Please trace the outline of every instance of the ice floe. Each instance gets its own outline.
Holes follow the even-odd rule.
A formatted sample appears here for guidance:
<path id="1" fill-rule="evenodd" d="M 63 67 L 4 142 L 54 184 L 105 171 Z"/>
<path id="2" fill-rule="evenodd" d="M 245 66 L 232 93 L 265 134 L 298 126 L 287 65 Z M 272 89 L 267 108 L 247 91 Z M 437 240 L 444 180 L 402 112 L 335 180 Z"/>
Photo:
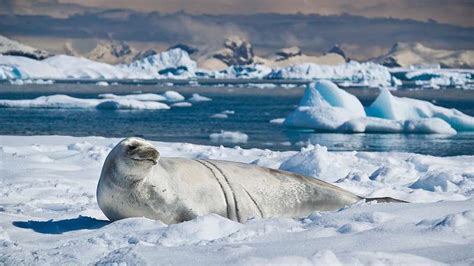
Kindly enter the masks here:
<path id="1" fill-rule="evenodd" d="M 170 107 L 165 103 L 150 101 L 141 101 L 133 99 L 122 98 L 110 99 L 87 99 L 77 98 L 65 95 L 53 95 L 49 96 L 41 96 L 35 99 L 21 100 L 0 100 L 0 108 L 39 108 L 62 109 L 77 109 L 86 108 L 109 109 L 169 109 Z"/>

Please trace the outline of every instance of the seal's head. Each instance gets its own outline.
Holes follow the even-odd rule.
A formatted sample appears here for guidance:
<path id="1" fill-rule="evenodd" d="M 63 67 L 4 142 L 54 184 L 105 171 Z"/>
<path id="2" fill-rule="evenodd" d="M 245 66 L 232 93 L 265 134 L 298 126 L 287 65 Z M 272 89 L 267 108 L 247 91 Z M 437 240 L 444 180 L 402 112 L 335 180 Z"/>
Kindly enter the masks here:
<path id="1" fill-rule="evenodd" d="M 158 163 L 159 157 L 160 155 L 157 149 L 150 143 L 142 139 L 134 137 L 130 137 L 123 140 L 114 147 L 107 159 L 120 174 L 129 178 L 138 177 L 143 177 L 152 167 Z"/>

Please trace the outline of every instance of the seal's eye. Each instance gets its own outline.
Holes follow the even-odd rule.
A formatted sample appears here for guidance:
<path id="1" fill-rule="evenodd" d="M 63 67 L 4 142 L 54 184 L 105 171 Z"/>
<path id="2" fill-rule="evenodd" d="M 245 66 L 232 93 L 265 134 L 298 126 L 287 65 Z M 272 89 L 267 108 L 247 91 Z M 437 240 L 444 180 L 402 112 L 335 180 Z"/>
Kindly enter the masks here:
<path id="1" fill-rule="evenodd" d="M 131 151 L 137 148 L 139 146 L 135 144 L 132 144 L 128 146 L 128 149 Z"/>

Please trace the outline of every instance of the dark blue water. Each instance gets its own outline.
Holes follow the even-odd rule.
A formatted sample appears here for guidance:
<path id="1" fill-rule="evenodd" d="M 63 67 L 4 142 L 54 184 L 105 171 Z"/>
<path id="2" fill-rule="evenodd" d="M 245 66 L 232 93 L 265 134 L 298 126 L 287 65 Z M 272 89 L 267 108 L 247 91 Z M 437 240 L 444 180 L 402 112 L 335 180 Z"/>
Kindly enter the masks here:
<path id="1" fill-rule="evenodd" d="M 212 102 L 199 102 L 188 108 L 174 108 L 168 110 L 120 111 L 106 110 L 64 109 L 38 109 L 6 108 L 0 109 L 0 135 L 48 135 L 93 136 L 116 137 L 137 136 L 152 140 L 175 142 L 185 142 L 210 145 L 221 145 L 210 141 L 209 135 L 223 130 L 245 132 L 249 137 L 247 143 L 231 144 L 222 144 L 226 146 L 238 145 L 245 148 L 266 148 L 274 150 L 297 150 L 308 143 L 324 145 L 330 150 L 387 151 L 406 151 L 440 156 L 457 155 L 474 155 L 474 133 L 464 133 L 451 136 L 433 135 L 372 134 L 350 134 L 318 133 L 307 131 L 288 130 L 281 126 L 269 123 L 270 119 L 286 117 L 294 108 L 301 96 L 297 93 L 280 93 L 276 90 L 261 91 L 256 95 L 224 92 L 220 93 L 215 91 L 198 93 L 212 98 Z M 472 115 L 474 103 L 467 101 L 437 101 L 439 105 L 456 108 Z M 24 93 L 0 92 L 0 99 L 29 99 L 53 93 L 39 93 L 32 92 Z M 216 119 L 209 116 L 229 109 L 236 112 L 225 119 Z M 96 98 L 98 93 L 67 93 L 71 96 L 85 98 Z M 191 93 L 181 92 L 184 96 L 189 97 Z"/>

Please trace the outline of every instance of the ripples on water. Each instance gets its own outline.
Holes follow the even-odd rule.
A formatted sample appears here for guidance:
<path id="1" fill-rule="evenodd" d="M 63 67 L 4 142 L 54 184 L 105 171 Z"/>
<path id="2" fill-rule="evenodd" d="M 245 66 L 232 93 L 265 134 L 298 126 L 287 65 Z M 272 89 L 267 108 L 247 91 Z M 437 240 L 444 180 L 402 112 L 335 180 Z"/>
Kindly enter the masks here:
<path id="1" fill-rule="evenodd" d="M 210 141 L 209 135 L 223 130 L 245 132 L 249 137 L 247 143 L 222 144 L 226 146 L 238 145 L 244 148 L 266 148 L 274 150 L 297 150 L 309 143 L 327 146 L 329 150 L 346 151 L 350 150 L 369 151 L 399 151 L 412 152 L 442 156 L 453 155 L 474 155 L 474 133 L 463 133 L 451 136 L 435 135 L 369 134 L 351 134 L 317 133 L 306 131 L 289 130 L 279 125 L 268 123 L 272 119 L 285 117 L 296 105 L 301 97 L 301 93 L 280 93 L 276 90 L 259 90 L 257 95 L 212 91 L 199 90 L 199 94 L 213 98 L 212 102 L 198 102 L 187 108 L 174 108 L 168 110 L 125 111 L 66 109 L 0 109 L 0 135 L 49 135 L 94 136 L 115 137 L 138 136 L 152 140 L 174 142 L 185 142 L 210 145 L 221 145 Z M 438 101 L 439 105 L 458 109 L 472 115 L 474 98 L 472 102 Z M 26 99 L 53 93 L 10 93 L 0 93 L 0 99 L 22 98 Z M 213 114 L 220 113 L 226 110 L 236 111 L 225 119 L 210 118 Z M 67 95 L 84 98 L 96 98 L 99 93 L 69 93 Z M 188 98 L 191 93 L 186 91 L 182 94 Z"/>

